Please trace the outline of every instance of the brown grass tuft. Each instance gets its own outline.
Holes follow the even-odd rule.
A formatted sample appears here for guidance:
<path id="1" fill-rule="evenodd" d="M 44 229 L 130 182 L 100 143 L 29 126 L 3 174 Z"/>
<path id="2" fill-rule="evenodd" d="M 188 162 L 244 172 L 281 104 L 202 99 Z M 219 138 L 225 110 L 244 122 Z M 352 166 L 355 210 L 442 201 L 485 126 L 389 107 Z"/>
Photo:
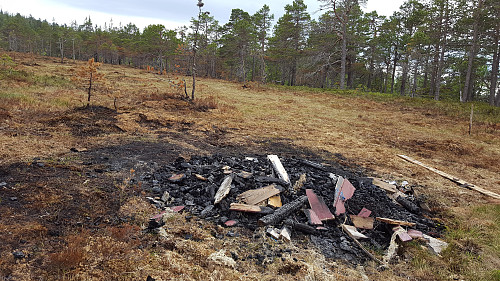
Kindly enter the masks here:
<path id="1" fill-rule="evenodd" d="M 199 98 L 194 100 L 192 104 L 192 108 L 197 111 L 205 112 L 214 109 L 218 108 L 219 103 L 218 103 L 217 99 L 213 96 L 207 96 L 209 97 Z"/>

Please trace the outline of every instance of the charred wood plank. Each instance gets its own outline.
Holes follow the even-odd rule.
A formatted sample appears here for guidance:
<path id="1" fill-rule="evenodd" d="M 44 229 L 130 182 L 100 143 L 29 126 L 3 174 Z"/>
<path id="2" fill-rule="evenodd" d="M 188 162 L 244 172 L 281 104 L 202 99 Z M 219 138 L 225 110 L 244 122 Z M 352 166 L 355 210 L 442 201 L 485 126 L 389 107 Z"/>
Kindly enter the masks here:
<path id="1" fill-rule="evenodd" d="M 259 219 L 258 224 L 262 226 L 265 225 L 273 225 L 279 223 L 292 213 L 298 209 L 302 207 L 307 200 L 307 195 L 306 197 L 305 195 L 293 201 L 276 210 L 274 213 L 263 217 Z"/>
<path id="2" fill-rule="evenodd" d="M 401 196 L 396 197 L 396 201 L 400 204 L 406 209 L 411 212 L 416 214 L 420 214 L 421 212 L 421 210 L 416 204 Z"/>
<path id="3" fill-rule="evenodd" d="M 315 228 L 308 225 L 296 222 L 291 219 L 287 219 L 284 223 L 288 226 L 292 228 L 297 231 L 299 231 L 306 234 L 316 234 L 316 230 Z"/>
<path id="4" fill-rule="evenodd" d="M 301 162 L 306 165 L 317 169 L 322 171 L 326 171 L 326 168 L 321 164 L 311 161 L 303 159 L 302 158 Z"/>

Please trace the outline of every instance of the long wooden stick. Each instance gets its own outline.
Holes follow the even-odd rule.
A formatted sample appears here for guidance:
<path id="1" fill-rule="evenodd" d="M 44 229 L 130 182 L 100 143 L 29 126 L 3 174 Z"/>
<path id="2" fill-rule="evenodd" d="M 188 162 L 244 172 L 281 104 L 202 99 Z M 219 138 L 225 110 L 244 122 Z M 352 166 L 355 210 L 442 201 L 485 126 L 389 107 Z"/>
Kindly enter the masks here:
<path id="1" fill-rule="evenodd" d="M 469 183 L 461 179 L 436 169 L 425 164 L 419 161 L 405 155 L 397 155 L 401 158 L 412 163 L 423 167 L 433 172 L 458 184 L 463 187 L 465 187 L 496 199 L 500 199 L 500 195 L 496 193 L 487 190 Z"/>
<path id="2" fill-rule="evenodd" d="M 362 251 L 375 261 L 380 264 L 385 264 L 377 258 L 366 249 L 351 233 L 346 229 L 344 224 L 342 224 L 342 229 L 356 244 L 360 247 Z"/>

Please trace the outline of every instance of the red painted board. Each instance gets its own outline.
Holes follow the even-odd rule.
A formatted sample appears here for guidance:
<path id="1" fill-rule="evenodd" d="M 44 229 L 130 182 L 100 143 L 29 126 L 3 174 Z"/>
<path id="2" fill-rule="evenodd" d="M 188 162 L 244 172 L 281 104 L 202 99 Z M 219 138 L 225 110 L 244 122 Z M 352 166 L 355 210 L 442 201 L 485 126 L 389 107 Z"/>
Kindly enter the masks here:
<path id="1" fill-rule="evenodd" d="M 345 209 L 344 202 L 352 197 L 354 193 L 355 189 L 355 187 L 346 179 L 345 178 L 340 189 L 338 192 L 338 196 L 335 201 L 336 215 L 341 215 L 339 214 L 345 213 Z"/>
<path id="2" fill-rule="evenodd" d="M 325 203 L 321 196 L 317 196 L 312 189 L 307 189 L 306 192 L 307 197 L 312 210 L 313 210 L 321 221 L 334 219 L 335 218 Z"/>
<path id="3" fill-rule="evenodd" d="M 398 236 L 402 242 L 407 242 L 412 240 L 412 237 L 406 232 L 400 232 L 402 233 L 398 233 Z"/>
<path id="4" fill-rule="evenodd" d="M 364 208 L 359 212 L 358 216 L 361 217 L 362 217 L 366 218 L 370 216 L 372 212 L 369 210 L 365 208 Z"/>
<path id="5" fill-rule="evenodd" d="M 322 222 L 317 215 L 312 209 L 305 209 L 304 212 L 308 219 L 310 224 L 315 225 L 320 225 L 324 224 Z"/>
<path id="6" fill-rule="evenodd" d="M 224 224 L 229 227 L 233 226 L 237 224 L 237 221 L 235 220 L 229 220 L 224 223 Z"/>
<path id="7" fill-rule="evenodd" d="M 185 208 L 185 206 L 174 206 L 169 208 L 171 209 L 171 210 L 175 212 L 179 212 Z"/>
<path id="8" fill-rule="evenodd" d="M 420 231 L 411 229 L 407 231 L 408 235 L 412 238 L 414 239 L 423 238 L 423 233 Z"/>

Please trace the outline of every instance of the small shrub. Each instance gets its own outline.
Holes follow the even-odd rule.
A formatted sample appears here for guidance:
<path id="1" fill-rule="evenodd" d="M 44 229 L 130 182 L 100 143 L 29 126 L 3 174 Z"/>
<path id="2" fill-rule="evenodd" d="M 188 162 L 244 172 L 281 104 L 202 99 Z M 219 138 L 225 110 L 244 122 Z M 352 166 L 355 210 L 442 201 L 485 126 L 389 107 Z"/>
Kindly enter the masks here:
<path id="1" fill-rule="evenodd" d="M 86 252 L 84 247 L 85 247 L 87 239 L 82 235 L 76 235 L 68 238 L 68 244 L 66 248 L 60 252 L 52 253 L 48 255 L 48 270 L 61 273 L 66 272 L 71 269 L 76 267 L 84 260 Z"/>

